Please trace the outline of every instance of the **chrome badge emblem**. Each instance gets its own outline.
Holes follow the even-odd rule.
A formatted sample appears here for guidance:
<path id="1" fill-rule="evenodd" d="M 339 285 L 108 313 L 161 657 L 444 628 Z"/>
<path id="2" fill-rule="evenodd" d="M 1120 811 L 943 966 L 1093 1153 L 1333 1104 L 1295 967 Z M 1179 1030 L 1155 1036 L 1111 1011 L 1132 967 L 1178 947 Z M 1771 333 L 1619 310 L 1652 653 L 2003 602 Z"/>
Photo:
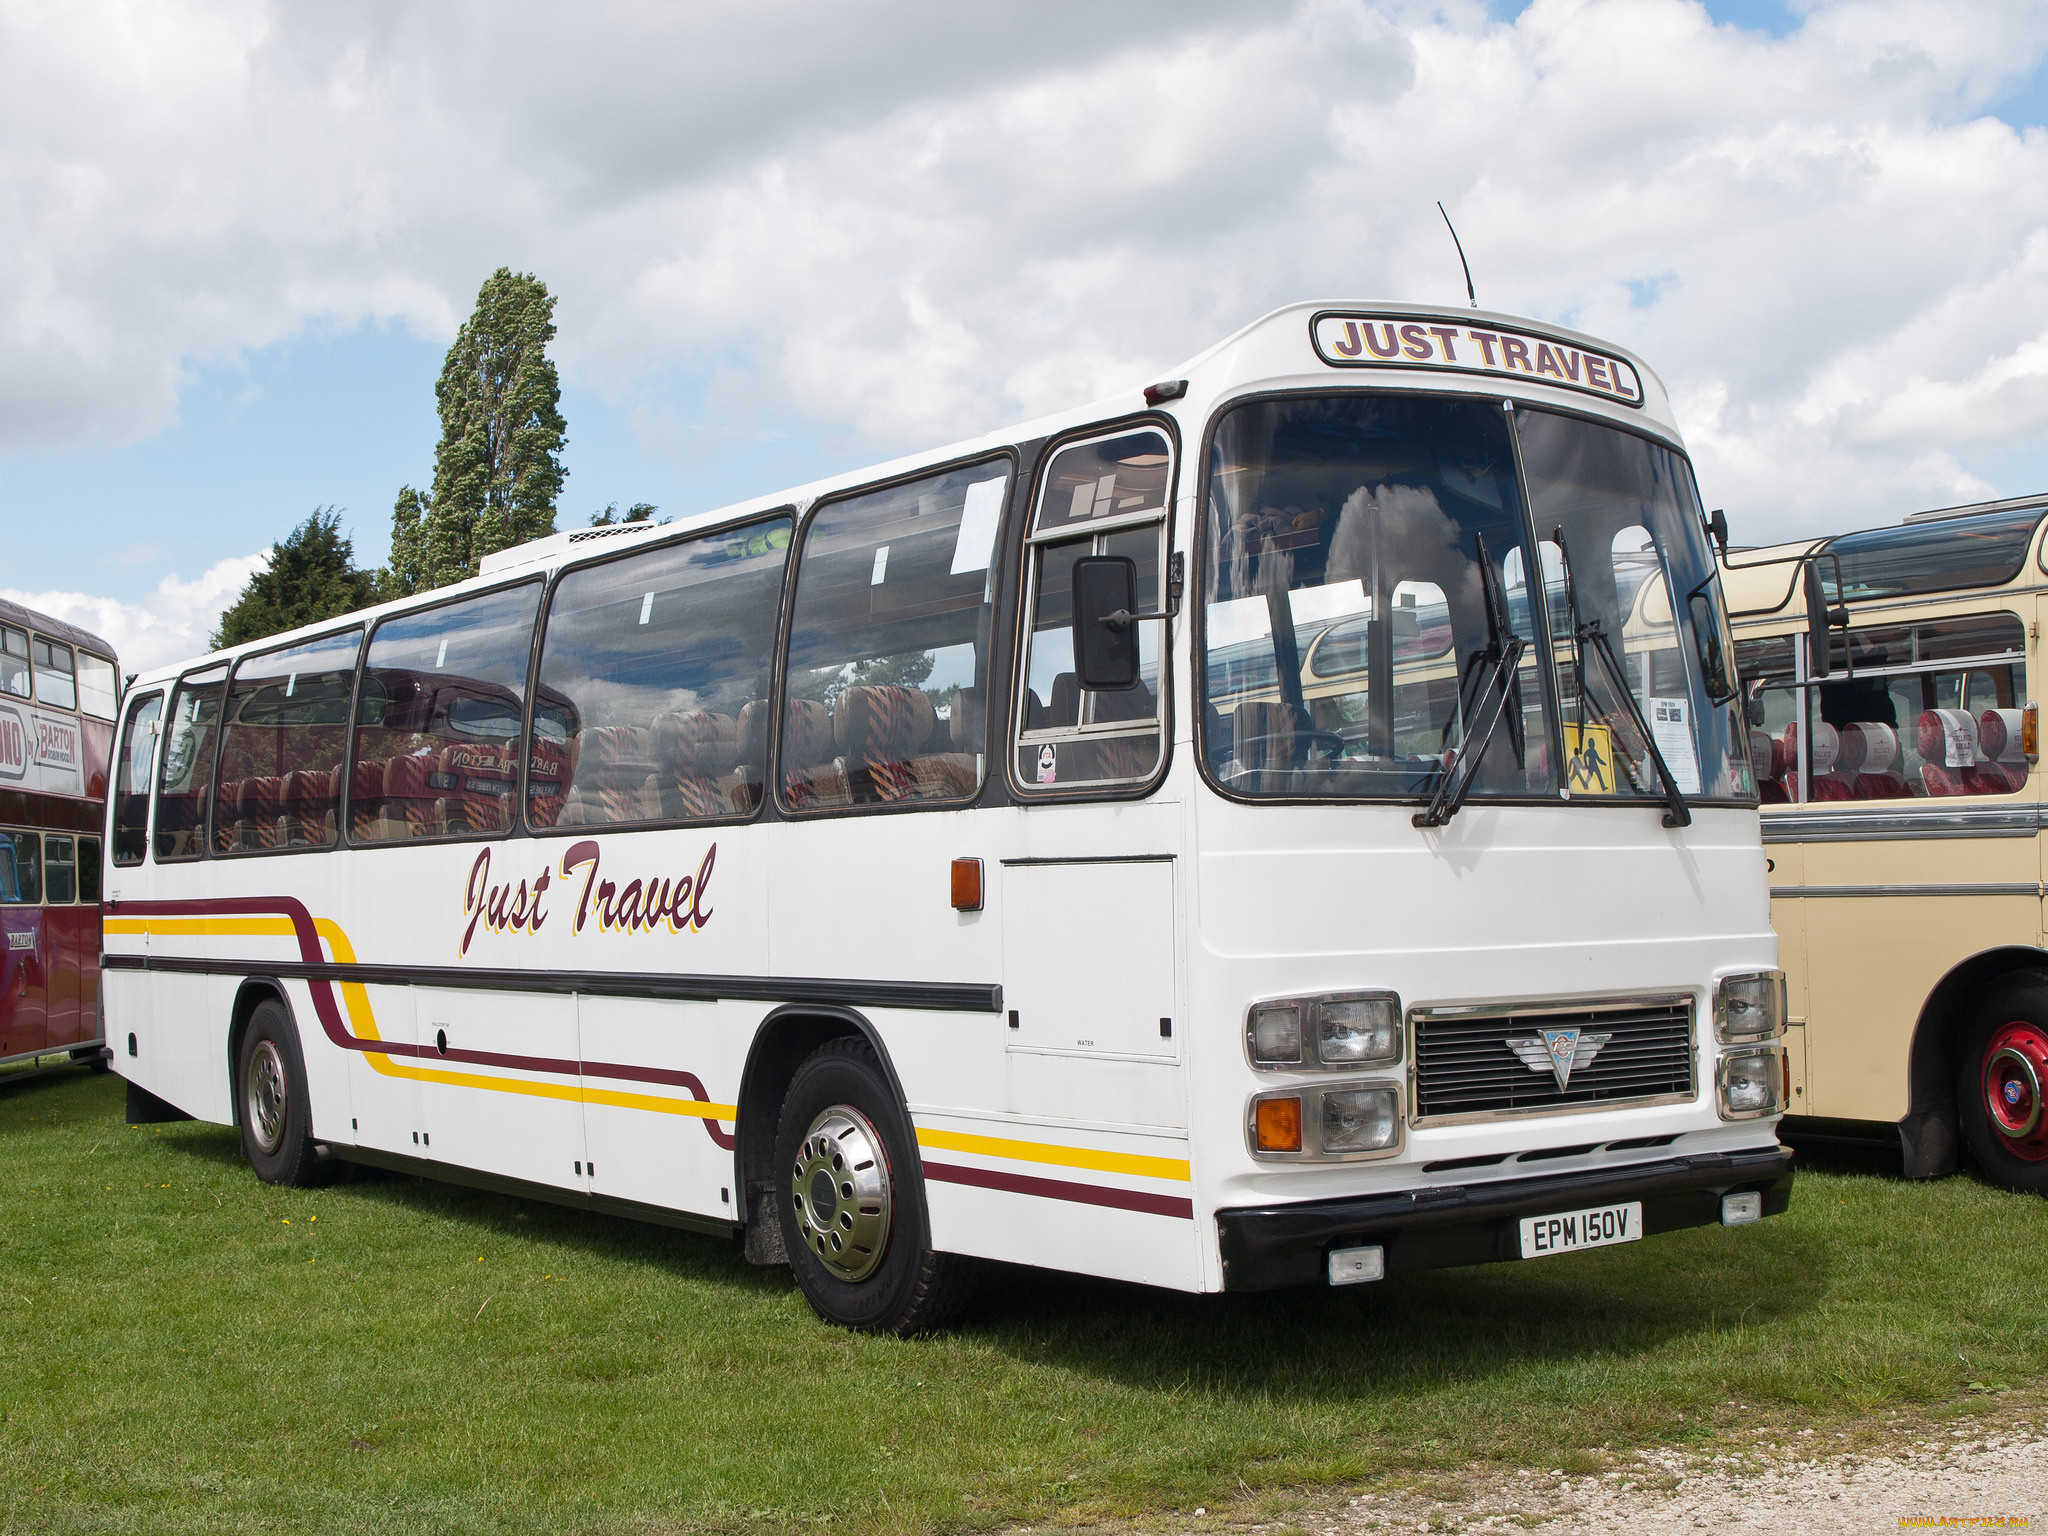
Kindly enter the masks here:
<path id="1" fill-rule="evenodd" d="M 1551 1072 L 1560 1092 L 1565 1089 L 1574 1070 L 1589 1065 L 1611 1038 L 1611 1034 L 1583 1032 L 1576 1028 L 1542 1031 L 1540 1036 L 1509 1037 L 1504 1043 L 1534 1073 Z"/>

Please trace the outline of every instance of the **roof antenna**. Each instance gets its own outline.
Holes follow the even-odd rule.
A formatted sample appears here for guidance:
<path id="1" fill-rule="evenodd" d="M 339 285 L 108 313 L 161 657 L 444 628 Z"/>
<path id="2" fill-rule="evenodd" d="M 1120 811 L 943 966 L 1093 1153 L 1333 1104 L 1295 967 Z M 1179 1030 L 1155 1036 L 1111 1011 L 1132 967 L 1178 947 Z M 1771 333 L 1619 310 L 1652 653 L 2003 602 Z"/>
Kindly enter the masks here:
<path id="1" fill-rule="evenodd" d="M 1454 227 L 1442 203 L 1439 199 L 1436 204 L 1452 236 L 1459 255 L 1467 286 L 1471 307 L 1478 309 L 1469 266 Z"/>

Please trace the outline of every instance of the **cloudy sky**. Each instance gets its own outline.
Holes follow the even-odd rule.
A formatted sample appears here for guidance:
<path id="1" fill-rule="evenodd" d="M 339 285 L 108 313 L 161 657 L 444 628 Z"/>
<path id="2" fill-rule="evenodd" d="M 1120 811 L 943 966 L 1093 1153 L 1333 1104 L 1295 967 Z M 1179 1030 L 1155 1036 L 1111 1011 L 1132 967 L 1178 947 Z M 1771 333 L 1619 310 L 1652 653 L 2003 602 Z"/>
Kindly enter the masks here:
<path id="1" fill-rule="evenodd" d="M 493 267 L 532 270 L 556 292 L 569 445 L 564 527 L 614 500 L 687 513 L 1139 384 L 1274 305 L 1305 297 L 1464 300 L 1435 199 L 1453 212 L 1485 305 L 1585 328 L 1639 350 L 1671 385 L 1706 495 L 1746 542 L 1879 523 L 1917 509 L 2048 488 L 2048 0 L 1551 0 L 1424 4 L 1267 0 L 637 4 L 283 4 L 0 1 L 0 591 L 106 633 L 132 668 L 194 652 L 266 547 L 316 506 L 340 506 L 365 563 L 383 559 L 396 489 L 430 480 L 439 358 Z"/>

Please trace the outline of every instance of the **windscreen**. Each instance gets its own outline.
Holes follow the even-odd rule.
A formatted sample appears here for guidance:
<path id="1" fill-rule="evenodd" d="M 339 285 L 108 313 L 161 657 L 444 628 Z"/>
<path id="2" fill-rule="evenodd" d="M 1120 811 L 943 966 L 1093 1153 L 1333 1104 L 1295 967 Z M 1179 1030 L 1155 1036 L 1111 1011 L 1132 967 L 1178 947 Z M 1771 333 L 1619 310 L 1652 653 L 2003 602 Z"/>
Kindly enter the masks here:
<path id="1" fill-rule="evenodd" d="M 1204 592 L 1205 747 L 1212 776 L 1228 791 L 1258 798 L 1428 798 L 1463 756 L 1474 763 L 1472 797 L 1665 797 L 1752 798 L 1727 632 L 1688 466 L 1678 454 L 1637 435 L 1563 413 L 1503 409 L 1500 401 L 1360 394 L 1247 403 L 1220 421 L 1211 449 Z M 1551 647 L 1548 675 L 1539 665 L 1539 624 Z M 1488 707 L 1505 686 L 1506 708 Z"/>
<path id="2" fill-rule="evenodd" d="M 1212 773 L 1227 790 L 1257 797 L 1411 797 L 1431 795 L 1459 752 L 1476 751 L 1486 712 L 1473 705 L 1505 686 L 1509 696 L 1476 767 L 1472 794 L 1522 796 L 1556 792 L 1527 592 L 1510 572 L 1526 570 L 1525 528 L 1506 414 L 1493 402 L 1348 393 L 1341 396 L 1252 402 L 1224 417 L 1211 444 L 1204 600 L 1206 749 Z M 1511 635 L 1527 645 L 1511 674 L 1500 678 Z"/>

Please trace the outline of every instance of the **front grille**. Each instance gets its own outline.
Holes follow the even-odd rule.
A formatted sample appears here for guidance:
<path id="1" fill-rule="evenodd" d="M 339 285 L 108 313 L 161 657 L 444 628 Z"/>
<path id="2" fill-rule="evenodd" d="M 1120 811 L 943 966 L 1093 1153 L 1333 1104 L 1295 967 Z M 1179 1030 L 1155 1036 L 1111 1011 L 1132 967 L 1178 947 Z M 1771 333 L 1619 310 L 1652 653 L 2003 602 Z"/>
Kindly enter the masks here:
<path id="1" fill-rule="evenodd" d="M 1412 1015 L 1415 1122 L 1449 1118 L 1532 1113 L 1575 1106 L 1695 1096 L 1692 998 L 1681 996 L 1631 1003 L 1594 1004 L 1563 1010 L 1544 1007 L 1476 1014 L 1468 1011 L 1437 1013 L 1419 1010 Z M 1580 1056 L 1561 1091 L 1547 1060 L 1535 1071 L 1508 1041 L 1543 1041 L 1546 1031 L 1572 1030 L 1608 1037 L 1589 1061 Z"/>

